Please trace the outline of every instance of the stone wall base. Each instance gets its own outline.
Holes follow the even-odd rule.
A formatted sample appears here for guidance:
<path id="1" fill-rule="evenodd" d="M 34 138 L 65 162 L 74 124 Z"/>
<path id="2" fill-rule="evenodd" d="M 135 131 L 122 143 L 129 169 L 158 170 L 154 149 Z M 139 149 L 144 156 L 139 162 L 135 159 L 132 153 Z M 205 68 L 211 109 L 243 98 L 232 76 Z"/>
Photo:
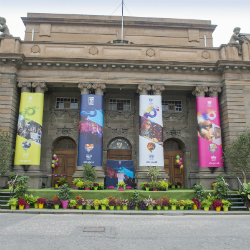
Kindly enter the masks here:
<path id="1" fill-rule="evenodd" d="M 3 176 L 3 178 L 1 175 L 0 180 L 0 189 L 5 188 L 7 184 L 8 178 L 7 176 Z"/>

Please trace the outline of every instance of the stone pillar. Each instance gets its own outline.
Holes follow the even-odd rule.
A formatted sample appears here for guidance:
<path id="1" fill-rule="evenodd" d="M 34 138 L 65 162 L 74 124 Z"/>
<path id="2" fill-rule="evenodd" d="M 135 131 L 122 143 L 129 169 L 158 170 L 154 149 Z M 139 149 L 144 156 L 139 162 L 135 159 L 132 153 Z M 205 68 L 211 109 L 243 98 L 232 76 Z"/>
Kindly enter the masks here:
<path id="1" fill-rule="evenodd" d="M 136 170 L 135 177 L 137 185 L 137 189 L 141 189 L 141 183 L 144 182 L 151 182 L 151 179 L 147 176 L 148 172 L 148 166 L 141 166 L 139 165 L 139 161 L 138 159 L 138 164 Z M 137 93 L 138 91 L 139 95 L 148 95 L 148 91 L 153 90 L 153 94 L 156 95 L 161 95 L 161 92 L 165 89 L 163 85 L 153 85 L 153 87 L 150 86 L 152 85 L 146 84 L 140 84 L 139 83 Z M 164 166 L 159 166 L 161 176 L 160 176 L 159 180 L 162 179 L 160 180 L 166 179 L 167 182 L 168 180 L 168 176 L 165 172 L 164 170 Z M 139 152 L 139 147 L 137 151 Z M 139 125 L 138 123 L 138 127 L 139 129 Z M 139 132 L 138 130 L 138 134 L 139 136 Z"/>
<path id="2" fill-rule="evenodd" d="M 94 83 L 93 85 L 93 89 L 95 89 L 95 95 L 102 95 L 102 97 L 106 89 L 106 85 L 103 83 Z M 102 166 L 95 166 L 96 173 L 97 177 L 97 181 L 102 182 L 104 182 L 105 174 Z M 103 155 L 103 150 L 102 153 Z"/>
<path id="3" fill-rule="evenodd" d="M 242 45 L 242 51 L 243 57 L 243 61 L 249 61 L 249 42 L 245 40 L 243 44 Z"/>
<path id="4" fill-rule="evenodd" d="M 90 89 L 92 88 L 92 84 L 90 83 L 84 83 L 80 82 L 78 85 L 78 89 L 81 91 L 81 95 L 84 94 L 89 94 Z M 75 178 L 82 178 L 83 176 L 83 169 L 82 165 L 80 166 L 79 167 L 77 163 L 76 170 L 76 171 L 73 176 Z M 80 153 L 78 152 L 77 152 L 78 154 Z"/>
<path id="5" fill-rule="evenodd" d="M 29 82 L 20 82 L 16 85 L 20 88 L 21 88 L 21 93 L 30 92 L 31 87 L 31 83 Z M 22 175 L 25 173 L 25 166 L 23 165 L 14 165 L 13 171 L 17 173 L 15 174 Z"/>

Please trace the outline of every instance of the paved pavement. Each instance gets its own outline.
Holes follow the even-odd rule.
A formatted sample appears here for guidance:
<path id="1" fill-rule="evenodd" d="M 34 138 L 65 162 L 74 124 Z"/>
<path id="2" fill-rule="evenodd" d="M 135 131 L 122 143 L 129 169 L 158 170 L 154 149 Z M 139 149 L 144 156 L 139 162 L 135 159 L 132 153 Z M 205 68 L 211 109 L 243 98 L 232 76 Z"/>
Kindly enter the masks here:
<path id="1" fill-rule="evenodd" d="M 22 250 L 33 249 L 51 249 L 55 250 L 60 249 L 92 249 L 96 250 L 125 249 L 134 249 L 138 250 L 153 249 L 162 250 L 183 249 L 188 250 L 205 249 L 231 249 L 250 250 L 250 216 L 242 214 L 236 215 L 225 214 L 213 211 L 210 215 L 203 214 L 202 216 L 185 214 L 178 211 L 166 211 L 165 215 L 146 214 L 150 211 L 148 211 L 143 215 L 126 216 L 132 211 L 123 211 L 124 215 L 112 214 L 109 213 L 113 211 L 103 211 L 107 214 L 88 214 L 84 213 L 74 214 L 72 210 L 69 214 L 46 214 L 47 209 L 42 209 L 43 214 L 21 213 L 16 212 L 12 213 L 0 213 L 0 249 L 18 249 Z M 199 211 L 199 215 L 203 212 Z"/>

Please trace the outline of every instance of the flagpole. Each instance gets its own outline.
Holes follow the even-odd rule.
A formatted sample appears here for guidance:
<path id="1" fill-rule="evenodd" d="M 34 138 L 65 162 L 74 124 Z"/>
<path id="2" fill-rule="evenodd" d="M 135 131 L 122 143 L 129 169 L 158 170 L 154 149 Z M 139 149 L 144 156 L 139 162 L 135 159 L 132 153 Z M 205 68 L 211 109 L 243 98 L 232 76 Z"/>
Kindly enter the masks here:
<path id="1" fill-rule="evenodd" d="M 121 41 L 123 44 L 123 0 L 122 1 L 122 30 L 121 34 L 122 32 L 121 37 Z"/>

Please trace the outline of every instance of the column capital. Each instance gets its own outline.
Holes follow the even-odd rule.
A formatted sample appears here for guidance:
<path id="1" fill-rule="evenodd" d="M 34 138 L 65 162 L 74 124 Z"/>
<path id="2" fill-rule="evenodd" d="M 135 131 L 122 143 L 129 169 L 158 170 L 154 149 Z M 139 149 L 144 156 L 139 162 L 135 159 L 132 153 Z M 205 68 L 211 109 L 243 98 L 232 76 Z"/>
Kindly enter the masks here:
<path id="1" fill-rule="evenodd" d="M 81 92 L 81 94 L 89 94 L 89 90 L 92 88 L 92 84 L 91 83 L 87 83 L 79 82 L 78 87 Z"/>
<path id="2" fill-rule="evenodd" d="M 218 97 L 218 93 L 221 93 L 221 87 L 209 87 L 209 96 L 212 97 Z"/>
<path id="3" fill-rule="evenodd" d="M 152 86 L 153 94 L 156 95 L 161 95 L 162 91 L 163 91 L 165 90 L 165 86 L 163 85 L 154 85 Z"/>
<path id="4" fill-rule="evenodd" d="M 38 93 L 43 93 L 48 90 L 48 89 L 45 82 L 34 82 L 32 83 L 32 87 L 36 88 L 35 89 L 35 92 Z"/>
<path id="5" fill-rule="evenodd" d="M 153 89 L 152 88 L 151 85 L 147 84 L 139 84 L 138 86 L 137 93 L 139 93 L 141 95 L 147 95 L 149 90 Z"/>
<path id="6" fill-rule="evenodd" d="M 31 84 L 31 82 L 18 82 L 17 86 L 20 88 L 21 88 L 21 93 L 28 92 L 30 92 Z"/>
<path id="7" fill-rule="evenodd" d="M 208 92 L 208 87 L 206 86 L 197 86 L 193 89 L 192 94 L 195 95 L 197 97 L 203 97 L 205 96 L 205 92 Z"/>
<path id="8" fill-rule="evenodd" d="M 103 91 L 104 92 L 106 88 L 106 84 L 102 83 L 94 83 L 93 85 L 93 89 L 97 90 L 95 92 L 95 94 L 99 95 L 103 95 Z"/>

